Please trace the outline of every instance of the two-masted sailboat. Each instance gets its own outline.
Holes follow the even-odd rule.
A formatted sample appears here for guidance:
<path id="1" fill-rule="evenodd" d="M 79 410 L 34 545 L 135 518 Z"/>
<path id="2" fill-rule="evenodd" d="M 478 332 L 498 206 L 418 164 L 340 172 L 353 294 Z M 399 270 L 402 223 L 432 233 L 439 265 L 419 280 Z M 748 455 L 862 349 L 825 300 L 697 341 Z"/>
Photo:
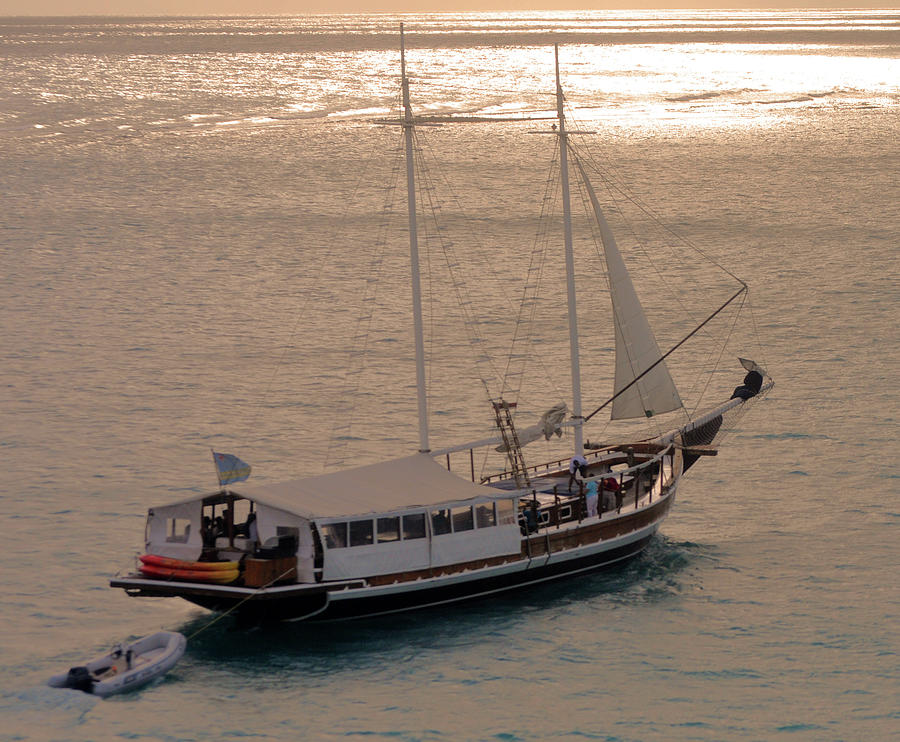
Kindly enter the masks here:
<path id="1" fill-rule="evenodd" d="M 585 447 L 584 423 L 603 408 L 611 408 L 613 418 L 650 417 L 683 406 L 664 359 L 654 337 L 598 199 L 570 141 L 556 57 L 556 126 L 562 196 L 572 394 L 571 415 L 564 404 L 546 414 L 537 429 L 547 436 L 566 428 L 568 451 L 557 460 L 526 466 L 522 450 L 526 431 L 516 431 L 512 405 L 499 398 L 491 401 L 499 435 L 481 443 L 507 453 L 506 471 L 482 478 L 460 476 L 450 470 L 450 453 L 471 451 L 475 443 L 430 451 L 417 234 L 414 129 L 404 48 L 401 40 L 402 99 L 408 193 L 409 230 L 419 423 L 419 451 L 401 458 L 277 484 L 233 484 L 211 494 L 149 509 L 146 530 L 146 551 L 135 574 L 114 578 L 110 584 L 136 596 L 177 596 L 214 611 L 234 611 L 251 620 L 320 620 L 370 616 L 488 596 L 620 563 L 644 550 L 671 508 L 682 474 L 702 456 L 713 454 L 723 421 L 773 386 L 756 364 L 744 360 L 748 373 L 732 398 L 670 431 L 657 436 L 601 448 Z M 615 391 L 608 402 L 586 416 L 582 410 L 569 176 L 580 178 L 596 219 L 608 272 L 615 330 Z M 718 312 L 747 290 L 743 283 Z"/>

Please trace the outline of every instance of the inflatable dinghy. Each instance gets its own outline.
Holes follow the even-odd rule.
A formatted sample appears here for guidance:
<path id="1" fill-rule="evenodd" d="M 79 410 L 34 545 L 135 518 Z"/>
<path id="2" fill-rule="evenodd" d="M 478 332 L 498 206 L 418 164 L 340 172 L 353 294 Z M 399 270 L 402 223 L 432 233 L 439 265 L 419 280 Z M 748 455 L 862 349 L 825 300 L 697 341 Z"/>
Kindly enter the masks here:
<path id="1" fill-rule="evenodd" d="M 140 687 L 171 670 L 184 653 L 186 646 L 186 639 L 181 633 L 161 631 L 125 645 L 119 645 L 110 652 L 81 666 L 72 667 L 68 672 L 51 677 L 48 682 L 51 687 L 72 688 L 103 697 Z"/>

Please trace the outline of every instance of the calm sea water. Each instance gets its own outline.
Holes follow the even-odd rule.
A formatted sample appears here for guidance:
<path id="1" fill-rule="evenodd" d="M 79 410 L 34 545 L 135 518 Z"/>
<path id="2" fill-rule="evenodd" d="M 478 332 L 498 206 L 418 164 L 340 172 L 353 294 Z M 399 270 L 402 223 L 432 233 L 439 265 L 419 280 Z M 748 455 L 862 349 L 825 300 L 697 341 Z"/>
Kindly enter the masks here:
<path id="1" fill-rule="evenodd" d="M 495 338 L 509 337 L 507 296 L 523 273 L 523 245 L 530 247 L 551 154 L 541 118 L 552 106 L 552 42 L 559 42 L 568 102 L 599 152 L 665 223 L 752 284 L 748 352 L 768 367 L 779 386 L 735 429 L 717 459 L 703 460 L 682 483 L 676 508 L 646 555 L 618 571 L 449 611 L 330 626 L 288 625 L 248 632 L 179 601 L 130 599 L 106 584 L 141 548 L 147 507 L 214 487 L 209 448 L 236 452 L 254 465 L 254 479 L 276 480 L 324 470 L 339 460 L 399 455 L 417 446 L 404 305 L 404 244 L 376 231 L 398 143 L 397 130 L 376 123 L 396 109 L 399 17 L 380 16 L 238 19 L 0 19 L 0 336 L 0 424 L 3 599 L 0 603 L 0 738 L 16 740 L 382 738 L 409 740 L 876 740 L 897 738 L 900 725 L 900 602 L 898 422 L 900 183 L 900 15 L 896 11 L 427 15 L 406 17 L 414 102 L 420 112 L 477 118 L 428 131 L 428 142 L 456 199 L 447 221 L 476 225 L 460 246 L 488 287 L 469 289 Z M 46 677 L 121 640 L 163 628 L 192 635 L 184 661 L 160 684 L 108 701 L 44 687 Z M 433 371 L 436 446 L 478 436 L 490 425 L 481 388 L 452 364 L 450 372 Z M 548 316 L 543 362 L 550 385 L 534 409 L 565 396 L 563 326 Z M 359 299 L 376 273 L 387 281 L 365 347 L 374 360 L 360 365 Z M 437 308 L 431 311 L 435 359 L 467 346 Z M 582 320 L 588 350 L 609 349 L 608 327 L 586 298 Z M 587 361 L 586 395 L 602 402 L 608 361 Z M 689 261 L 665 264 L 679 281 L 694 265 Z M 692 358 L 673 360 L 673 373 L 691 376 Z M 723 389 L 742 372 L 723 363 Z M 658 303 L 663 326 L 673 308 Z"/>

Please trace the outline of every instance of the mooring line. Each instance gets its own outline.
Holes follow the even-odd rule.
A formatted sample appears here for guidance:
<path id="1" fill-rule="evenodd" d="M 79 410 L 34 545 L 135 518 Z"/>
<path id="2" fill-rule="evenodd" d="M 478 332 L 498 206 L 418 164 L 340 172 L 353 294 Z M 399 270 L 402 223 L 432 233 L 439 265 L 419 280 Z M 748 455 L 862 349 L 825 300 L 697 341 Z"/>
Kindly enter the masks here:
<path id="1" fill-rule="evenodd" d="M 216 617 L 208 623 L 187 637 L 187 640 L 191 640 L 201 633 L 209 628 L 223 618 L 227 616 L 246 602 L 254 597 L 261 591 L 273 585 L 286 576 L 296 568 L 291 567 L 290 568 L 253 592 L 231 608 Z"/>

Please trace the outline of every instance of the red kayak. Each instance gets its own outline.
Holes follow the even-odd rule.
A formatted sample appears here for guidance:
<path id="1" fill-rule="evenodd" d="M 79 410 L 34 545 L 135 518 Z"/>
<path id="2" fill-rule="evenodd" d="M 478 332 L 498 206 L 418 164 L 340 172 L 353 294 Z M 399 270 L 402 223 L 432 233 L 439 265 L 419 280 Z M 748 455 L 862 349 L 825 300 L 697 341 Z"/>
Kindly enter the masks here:
<path id="1" fill-rule="evenodd" d="M 235 581 L 239 575 L 239 571 L 236 566 L 229 570 L 199 570 L 177 569 L 157 566 L 150 564 L 142 564 L 140 570 L 143 575 L 154 578 L 172 579 L 184 581 L 226 584 Z"/>

